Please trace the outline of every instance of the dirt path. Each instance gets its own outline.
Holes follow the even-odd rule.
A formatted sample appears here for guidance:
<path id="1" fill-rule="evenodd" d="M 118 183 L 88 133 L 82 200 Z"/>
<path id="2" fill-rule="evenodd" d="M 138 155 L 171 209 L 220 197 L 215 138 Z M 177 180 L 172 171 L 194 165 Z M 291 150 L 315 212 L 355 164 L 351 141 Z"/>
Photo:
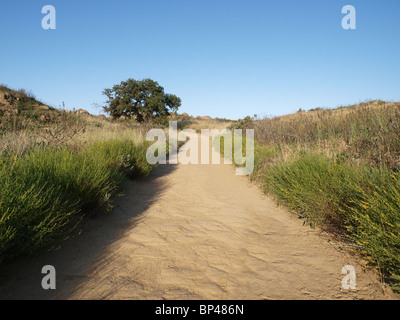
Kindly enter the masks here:
<path id="1" fill-rule="evenodd" d="M 316 230 L 302 226 L 302 222 L 285 210 L 278 207 L 245 177 L 236 176 L 232 165 L 161 165 L 148 178 L 129 184 L 125 197 L 119 200 L 112 214 L 98 217 L 88 222 L 82 235 L 68 241 L 59 251 L 3 267 L 0 274 L 0 299 L 233 299 L 379 299 L 394 298 L 393 294 L 384 289 L 374 274 L 364 271 L 346 252 L 340 251 Z M 57 289 L 45 291 L 41 287 L 41 267 L 48 264 L 53 265 L 57 272 Z M 357 272 L 357 289 L 346 291 L 341 288 L 341 270 L 344 265 L 353 265 Z"/>

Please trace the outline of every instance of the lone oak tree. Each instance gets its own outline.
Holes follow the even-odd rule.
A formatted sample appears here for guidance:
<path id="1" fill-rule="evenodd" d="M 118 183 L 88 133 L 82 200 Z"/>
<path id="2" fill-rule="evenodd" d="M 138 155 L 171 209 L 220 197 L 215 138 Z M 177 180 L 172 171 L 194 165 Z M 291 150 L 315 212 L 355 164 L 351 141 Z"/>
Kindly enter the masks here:
<path id="1" fill-rule="evenodd" d="M 181 105 L 181 99 L 173 94 L 165 94 L 164 89 L 157 82 L 150 79 L 139 80 L 129 79 L 127 81 L 123 81 L 119 84 L 113 86 L 113 88 L 104 90 L 103 94 L 107 96 L 107 105 L 103 107 L 104 111 L 108 113 L 114 118 L 118 118 L 122 116 L 132 117 L 141 122 L 148 120 L 153 120 L 157 118 L 165 118 L 172 112 L 176 112 Z"/>

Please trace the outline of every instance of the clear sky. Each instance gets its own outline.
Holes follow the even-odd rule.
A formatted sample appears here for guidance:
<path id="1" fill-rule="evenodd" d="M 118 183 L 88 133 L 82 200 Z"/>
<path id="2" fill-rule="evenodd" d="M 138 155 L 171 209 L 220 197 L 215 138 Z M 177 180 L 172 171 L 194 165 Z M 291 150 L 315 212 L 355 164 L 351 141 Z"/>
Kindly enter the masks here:
<path id="1" fill-rule="evenodd" d="M 67 109 L 82 108 L 94 114 L 102 113 L 94 104 L 104 105 L 102 90 L 129 78 L 140 79 L 151 78 L 163 86 L 166 92 L 175 94 L 182 98 L 181 112 L 192 114 L 235 119 L 254 114 L 265 116 L 280 115 L 317 107 L 334 107 L 374 99 L 400 101 L 400 0 L 281 0 L 277 1 L 259 0 L 83 0 L 18 0 L 8 1 L 2 0 L 0 8 L 0 82 L 14 89 L 25 88 L 50 105 L 59 107 L 64 101 Z M 343 30 L 341 23 L 344 16 L 341 11 L 344 5 L 353 5 L 356 9 L 356 30 Z M 41 24 L 43 16 L 42 7 L 48 4 L 56 8 L 56 30 L 43 30 Z"/>

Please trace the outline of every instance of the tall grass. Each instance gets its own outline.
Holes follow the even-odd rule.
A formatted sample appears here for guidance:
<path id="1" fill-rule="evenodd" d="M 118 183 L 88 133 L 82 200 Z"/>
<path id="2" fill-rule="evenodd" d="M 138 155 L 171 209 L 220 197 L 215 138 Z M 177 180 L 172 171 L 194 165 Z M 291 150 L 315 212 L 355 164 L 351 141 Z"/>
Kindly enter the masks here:
<path id="1" fill-rule="evenodd" d="M 136 146 L 131 140 L 112 140 L 97 143 L 77 151 L 64 147 L 59 148 L 53 147 L 42 149 L 34 149 L 22 156 L 9 154 L 0 158 L 0 229 L 0 260 L 9 260 L 25 255 L 32 255 L 43 250 L 53 249 L 59 245 L 61 241 L 71 233 L 83 217 L 94 209 L 103 206 L 107 207 L 111 204 L 111 200 L 120 192 L 122 183 L 128 178 L 135 178 L 146 175 L 152 170 L 153 166 L 149 165 L 146 159 L 147 144 L 143 143 Z"/>
<path id="2" fill-rule="evenodd" d="M 85 216 L 94 214 L 98 208 L 110 209 L 114 198 L 122 193 L 124 182 L 128 179 L 133 179 L 147 175 L 154 167 L 147 162 L 146 153 L 149 143 L 145 141 L 146 134 L 153 124 L 139 124 L 133 121 L 114 121 L 101 119 L 91 116 L 81 116 L 74 113 L 49 107 L 38 101 L 24 90 L 15 91 L 0 85 L 0 261 L 9 261 L 25 255 L 33 255 L 44 250 L 50 250 L 58 247 L 66 237 L 70 236 Z"/>
<path id="3" fill-rule="evenodd" d="M 319 225 L 329 231 L 346 236 L 373 265 L 378 266 L 383 273 L 390 277 L 399 274 L 400 260 L 400 173 L 386 170 L 340 162 L 322 155 L 303 154 L 298 160 L 288 163 L 280 162 L 270 169 L 265 178 L 265 191 L 273 193 L 291 209 L 299 214 L 305 219 Z"/>
<path id="4" fill-rule="evenodd" d="M 194 129 L 197 133 L 201 133 L 202 128 L 203 129 L 216 129 L 220 131 L 221 131 L 227 128 L 232 122 L 233 121 L 222 119 L 202 120 L 196 119 L 192 119 L 194 120 L 185 121 L 181 121 L 181 122 L 184 126 L 183 128 Z"/>
<path id="5" fill-rule="evenodd" d="M 400 107 L 400 103 L 387 103 L 376 101 L 355 106 L 333 110 L 319 110 L 311 112 L 301 112 L 297 114 L 283 117 L 253 121 L 249 119 L 237 122 L 238 128 L 253 128 L 255 132 L 255 168 L 252 178 L 261 184 L 265 192 L 272 195 L 298 215 L 313 226 L 317 225 L 344 240 L 368 261 L 370 266 L 378 268 L 386 280 L 396 286 L 400 279 Z"/>
<path id="6" fill-rule="evenodd" d="M 385 166 L 390 169 L 398 169 L 400 161 L 400 103 L 389 103 L 377 102 L 363 105 L 335 110 L 319 110 L 314 112 L 302 113 L 285 117 L 281 117 L 250 122 L 247 126 L 255 129 L 255 138 L 264 144 L 278 146 L 287 150 L 289 145 L 291 149 L 300 150 L 316 150 L 321 151 L 330 156 L 338 154 L 354 161 L 363 162 L 372 166 Z"/>

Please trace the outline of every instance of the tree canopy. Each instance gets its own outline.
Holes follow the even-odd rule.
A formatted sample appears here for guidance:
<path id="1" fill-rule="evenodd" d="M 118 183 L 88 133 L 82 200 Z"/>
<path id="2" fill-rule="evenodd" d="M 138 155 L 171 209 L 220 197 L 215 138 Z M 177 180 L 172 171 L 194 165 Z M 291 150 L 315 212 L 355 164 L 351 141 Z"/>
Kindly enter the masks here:
<path id="1" fill-rule="evenodd" d="M 102 93 L 108 97 L 107 105 L 103 107 L 104 111 L 108 113 L 114 118 L 118 118 L 122 116 L 135 118 L 137 121 L 142 122 L 146 120 L 150 120 L 161 117 L 166 117 L 172 112 L 176 112 L 181 105 L 181 99 L 175 95 L 171 94 L 166 94 L 163 87 L 156 82 L 150 79 L 139 80 L 129 79 L 127 81 L 123 81 L 119 84 L 115 85 L 110 89 L 105 89 Z"/>

